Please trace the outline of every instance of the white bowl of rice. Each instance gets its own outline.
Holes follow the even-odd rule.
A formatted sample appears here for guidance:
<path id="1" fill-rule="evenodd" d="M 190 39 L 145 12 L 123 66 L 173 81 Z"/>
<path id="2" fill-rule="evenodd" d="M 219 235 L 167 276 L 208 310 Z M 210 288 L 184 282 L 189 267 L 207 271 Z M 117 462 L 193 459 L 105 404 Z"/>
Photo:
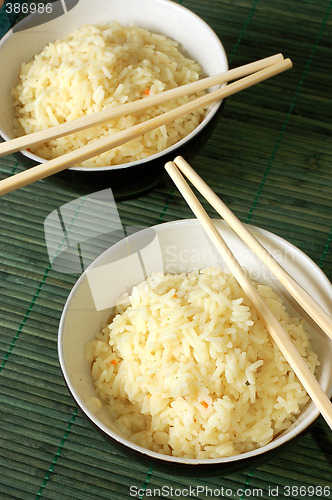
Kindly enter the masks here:
<path id="1" fill-rule="evenodd" d="M 146 228 L 116 243 L 90 265 L 71 291 L 60 321 L 58 343 L 60 365 L 68 388 L 78 405 L 93 424 L 107 437 L 138 460 L 155 463 L 156 467 L 181 474 L 226 472 L 242 469 L 265 461 L 309 427 L 319 414 L 295 375 L 269 335 L 256 312 L 212 246 L 197 220 L 182 220 Z M 307 316 L 265 267 L 223 221 L 215 221 L 218 229 L 292 340 L 325 391 L 332 396 L 332 342 Z M 250 225 L 251 231 L 293 277 L 331 314 L 332 284 L 314 262 L 298 249 L 278 236 Z"/>
<path id="2" fill-rule="evenodd" d="M 182 6 L 168 0 L 94 0 L 81 0 L 63 16 L 55 13 L 61 11 L 63 2 L 52 2 L 52 13 L 33 14 L 24 19 L 1 40 L 0 57 L 6 70 L 0 77 L 0 133 L 5 140 L 53 126 L 98 111 L 152 95 L 196 80 L 202 77 L 221 73 L 228 70 L 227 57 L 219 37 L 200 17 Z M 131 175 L 137 182 L 146 170 L 145 180 L 156 181 L 159 164 L 162 168 L 168 158 L 181 154 L 193 154 L 205 139 L 204 133 L 217 118 L 221 102 L 176 120 L 127 143 L 77 165 L 73 165 L 70 170 L 86 176 L 108 174 L 112 179 L 131 184 Z M 31 160 L 40 163 L 80 147 L 97 138 L 112 134 L 153 117 L 187 102 L 196 96 L 192 94 L 149 109 L 142 113 L 124 117 L 33 147 L 23 152 Z"/>

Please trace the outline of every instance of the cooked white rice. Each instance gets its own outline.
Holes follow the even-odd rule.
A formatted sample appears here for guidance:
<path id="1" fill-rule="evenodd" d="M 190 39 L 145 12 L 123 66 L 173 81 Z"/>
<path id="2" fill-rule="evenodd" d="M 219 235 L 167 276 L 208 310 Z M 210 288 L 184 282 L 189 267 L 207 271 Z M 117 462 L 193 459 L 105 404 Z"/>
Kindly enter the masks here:
<path id="1" fill-rule="evenodd" d="M 216 458 L 246 452 L 268 443 L 278 434 L 289 427 L 309 399 L 305 391 L 287 362 L 271 338 L 261 320 L 232 275 L 224 274 L 220 269 L 208 268 L 201 271 L 176 275 L 155 273 L 144 282 L 133 288 L 131 295 L 126 294 L 120 298 L 112 322 L 96 335 L 96 339 L 86 344 L 86 357 L 92 367 L 91 372 L 100 402 L 108 408 L 120 431 L 135 443 L 160 453 L 191 458 Z M 254 283 L 259 293 L 266 302 L 291 338 L 313 373 L 319 364 L 316 354 L 312 352 L 302 319 L 290 316 L 280 298 L 270 287 Z"/>
<path id="2" fill-rule="evenodd" d="M 139 27 L 131 26 L 123 27 L 117 21 L 107 25 L 85 25 L 67 36 L 47 45 L 32 61 L 22 64 L 18 83 L 12 91 L 16 115 L 15 130 L 17 135 L 38 131 L 103 109 L 146 97 L 199 79 L 202 72 L 200 65 L 183 54 L 178 43 L 162 35 L 153 33 Z M 197 127 L 204 117 L 205 111 L 199 110 L 161 127 L 125 144 L 82 163 L 83 167 L 96 167 L 120 164 L 145 158 L 161 151 L 179 141 Z M 32 152 L 46 159 L 50 159 L 85 145 L 91 140 L 118 132 L 174 108 L 193 99 L 193 95 L 173 100 L 135 115 L 118 118 L 104 124 L 31 148 Z"/>

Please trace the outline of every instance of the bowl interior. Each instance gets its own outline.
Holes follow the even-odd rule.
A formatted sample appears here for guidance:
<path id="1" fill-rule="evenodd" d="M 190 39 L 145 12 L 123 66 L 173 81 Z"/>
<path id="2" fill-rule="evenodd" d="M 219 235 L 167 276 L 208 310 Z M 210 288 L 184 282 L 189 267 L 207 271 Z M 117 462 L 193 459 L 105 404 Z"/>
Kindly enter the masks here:
<path id="1" fill-rule="evenodd" d="M 129 442 L 118 433 L 108 415 L 103 409 L 96 411 L 93 401 L 95 392 L 91 377 L 89 364 L 84 358 L 84 346 L 100 329 L 101 324 L 109 318 L 116 300 L 124 291 L 128 291 L 153 271 L 174 273 L 213 266 L 226 267 L 196 220 L 187 220 L 163 224 L 143 230 L 117 243 L 101 255 L 86 271 L 77 282 L 68 299 L 61 319 L 59 331 L 59 359 L 67 385 L 77 402 L 89 418 L 108 435 L 132 448 L 160 459 L 191 464 L 215 462 L 228 462 L 256 455 L 275 448 L 300 433 L 319 415 L 313 403 L 309 404 L 289 430 L 264 447 L 238 456 L 209 460 L 180 459 L 175 457 L 167 457 L 144 449 Z M 318 370 L 318 380 L 329 396 L 332 392 L 332 344 L 326 335 L 312 322 L 292 299 L 270 272 L 233 232 L 226 224 L 220 221 L 215 221 L 220 232 L 242 266 L 247 269 L 252 279 L 271 286 L 283 295 L 289 311 L 307 320 L 313 348 L 318 354 L 321 364 Z M 331 314 L 330 300 L 332 289 L 331 283 L 317 266 L 304 254 L 286 241 L 264 230 L 249 225 L 251 231 L 293 277 Z"/>
<path id="2" fill-rule="evenodd" d="M 228 67 L 227 58 L 223 47 L 218 37 L 206 23 L 191 11 L 169 0 L 140 0 L 138 9 L 136 0 L 96 0 L 92 2 L 88 0 L 80 0 L 77 5 L 65 14 L 38 25 L 27 28 L 30 24 L 35 24 L 35 20 L 39 15 L 43 20 L 43 15 L 33 14 L 21 21 L 23 30 L 11 31 L 3 38 L 0 44 L 0 52 L 1 60 L 6 70 L 0 77 L 0 133 L 6 141 L 14 137 L 13 124 L 13 108 L 10 92 L 12 87 L 17 81 L 22 61 L 26 62 L 32 59 L 46 44 L 71 32 L 82 25 L 88 23 L 97 24 L 116 20 L 124 25 L 133 24 L 165 35 L 179 42 L 188 56 L 199 62 L 206 76 L 217 74 L 227 71 Z M 220 102 L 209 107 L 205 118 L 198 128 L 183 140 L 187 140 L 195 133 L 202 129 L 218 110 Z M 46 160 L 25 150 L 24 154 L 35 161 L 42 162 Z M 154 155 L 151 159 L 159 155 Z M 123 164 L 121 168 L 127 165 Z"/>

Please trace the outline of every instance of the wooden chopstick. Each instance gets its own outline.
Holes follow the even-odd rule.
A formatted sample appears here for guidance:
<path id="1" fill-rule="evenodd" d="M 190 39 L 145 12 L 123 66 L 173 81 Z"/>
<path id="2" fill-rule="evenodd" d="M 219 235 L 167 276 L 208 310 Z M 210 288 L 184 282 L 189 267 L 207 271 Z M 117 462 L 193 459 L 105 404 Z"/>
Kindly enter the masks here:
<path id="1" fill-rule="evenodd" d="M 265 264 L 293 297 L 326 334 L 332 339 L 332 319 L 322 307 L 298 284 L 241 222 L 235 215 L 183 158 L 179 156 L 174 161 L 175 164 L 188 179 L 193 184 L 209 203 L 249 247 Z"/>
<path id="2" fill-rule="evenodd" d="M 101 124 L 112 119 L 142 111 L 150 107 L 159 105 L 169 100 L 200 91 L 216 85 L 238 79 L 272 65 L 283 60 L 283 54 L 275 54 L 275 55 L 232 69 L 221 74 L 206 78 L 142 99 L 121 105 L 88 115 L 76 119 L 59 125 L 53 126 L 47 129 L 22 136 L 0 144 L 0 156 L 18 151 L 54 139 L 97 125 Z"/>
<path id="3" fill-rule="evenodd" d="M 7 193 L 61 171 L 67 168 L 125 143 L 177 118 L 229 96 L 247 88 L 275 75 L 292 67 L 292 63 L 290 59 L 285 59 L 268 67 L 243 78 L 217 90 L 209 93 L 174 109 L 144 122 L 110 136 L 105 137 L 91 142 L 87 145 L 24 171 L 0 181 L 0 195 Z"/>
<path id="4" fill-rule="evenodd" d="M 178 169 L 174 162 L 168 162 L 165 166 L 168 173 L 219 252 L 247 296 L 249 298 L 264 322 L 273 339 L 299 379 L 314 403 L 332 430 L 332 404 L 320 385 L 293 344 L 289 337 L 250 281 L 217 229 L 214 225 L 206 212 Z"/>

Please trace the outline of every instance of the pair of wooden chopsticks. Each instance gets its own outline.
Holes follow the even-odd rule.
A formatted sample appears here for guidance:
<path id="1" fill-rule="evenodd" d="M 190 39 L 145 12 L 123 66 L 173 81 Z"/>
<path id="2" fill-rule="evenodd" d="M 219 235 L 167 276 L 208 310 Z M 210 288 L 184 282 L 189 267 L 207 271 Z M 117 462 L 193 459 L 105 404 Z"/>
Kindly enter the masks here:
<path id="1" fill-rule="evenodd" d="M 5 179 L 0 182 L 0 195 L 7 193 L 56 173 L 125 143 L 150 131 L 198 109 L 206 107 L 212 103 L 236 93 L 292 67 L 291 59 L 284 59 L 282 54 L 277 54 L 215 76 L 207 78 L 136 101 L 96 113 L 41 131 L 17 138 L 0 144 L 0 156 L 20 150 L 85 129 L 121 116 L 139 112 L 151 106 L 155 106 L 174 98 L 189 94 L 240 78 L 236 81 L 156 117 L 110 136 L 105 137 L 89 143 L 85 146 Z"/>
<path id="2" fill-rule="evenodd" d="M 212 190 L 199 176 L 182 157 L 178 157 L 172 162 L 168 162 L 165 166 L 168 173 L 228 266 L 247 296 L 259 313 L 272 337 L 313 401 L 332 430 L 332 405 L 329 399 L 295 347 L 289 337 L 250 281 L 224 240 L 184 178 L 182 172 L 230 226 L 248 245 L 267 266 L 306 311 L 332 339 L 332 320 L 328 315 L 288 274 L 217 196 Z"/>

